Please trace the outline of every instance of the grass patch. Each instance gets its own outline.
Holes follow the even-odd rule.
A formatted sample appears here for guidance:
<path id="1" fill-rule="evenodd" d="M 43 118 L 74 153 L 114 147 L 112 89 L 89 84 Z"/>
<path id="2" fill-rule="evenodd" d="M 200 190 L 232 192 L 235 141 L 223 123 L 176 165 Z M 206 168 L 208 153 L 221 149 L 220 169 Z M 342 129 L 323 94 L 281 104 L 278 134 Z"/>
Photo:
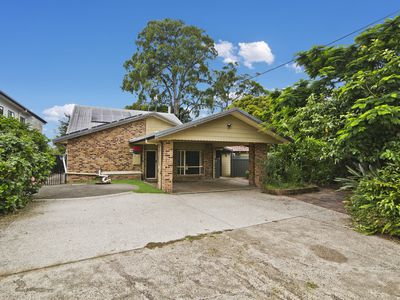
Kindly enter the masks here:
<path id="1" fill-rule="evenodd" d="M 114 179 L 116 180 L 112 180 L 112 184 L 127 184 L 132 185 L 137 187 L 138 188 L 132 192 L 141 193 L 163 193 L 163 191 L 159 189 L 156 188 L 150 184 L 142 181 L 141 180 L 127 179 Z"/>
<path id="2" fill-rule="evenodd" d="M 307 283 L 306 281 L 306 287 L 309 289 L 315 289 L 319 287 L 316 283 L 308 281 Z"/>
<path id="3" fill-rule="evenodd" d="M 280 183 L 274 184 L 268 183 L 264 186 L 268 189 L 293 189 L 300 188 L 309 187 L 308 185 L 300 183 Z"/>
<path id="4" fill-rule="evenodd" d="M 146 244 L 145 248 L 150 249 L 161 248 L 170 245 L 180 242 L 187 241 L 192 242 L 203 239 L 203 238 L 210 237 L 215 238 L 216 236 L 221 234 L 225 232 L 231 231 L 231 229 L 227 229 L 229 230 L 210 232 L 212 233 L 204 233 L 193 236 L 191 235 L 186 236 L 183 238 L 175 240 L 173 240 L 165 242 L 151 242 L 147 244 Z"/>

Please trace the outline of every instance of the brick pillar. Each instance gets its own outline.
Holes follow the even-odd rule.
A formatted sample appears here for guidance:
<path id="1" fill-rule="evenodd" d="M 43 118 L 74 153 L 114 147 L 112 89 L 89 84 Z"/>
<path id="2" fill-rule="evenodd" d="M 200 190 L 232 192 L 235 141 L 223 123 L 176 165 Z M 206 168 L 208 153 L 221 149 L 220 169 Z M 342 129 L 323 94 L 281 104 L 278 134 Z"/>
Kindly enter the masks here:
<path id="1" fill-rule="evenodd" d="M 255 170 L 254 169 L 255 155 L 254 148 L 255 150 L 254 144 L 250 144 L 249 147 L 249 181 L 249 185 L 250 185 L 254 186 L 255 184 L 254 178 L 255 178 L 254 174 Z"/>
<path id="2" fill-rule="evenodd" d="M 255 186 L 260 187 L 262 186 L 265 172 L 265 162 L 267 158 L 267 144 L 255 144 L 254 147 L 254 182 Z"/>
<path id="3" fill-rule="evenodd" d="M 171 193 L 173 190 L 173 142 L 171 141 L 166 141 L 162 142 L 162 157 L 161 166 L 162 170 L 161 171 L 161 188 L 164 192 Z"/>
<path id="4" fill-rule="evenodd" d="M 204 173 L 206 179 L 210 179 L 213 178 L 213 148 L 212 144 L 205 144 L 204 157 L 203 159 Z"/>

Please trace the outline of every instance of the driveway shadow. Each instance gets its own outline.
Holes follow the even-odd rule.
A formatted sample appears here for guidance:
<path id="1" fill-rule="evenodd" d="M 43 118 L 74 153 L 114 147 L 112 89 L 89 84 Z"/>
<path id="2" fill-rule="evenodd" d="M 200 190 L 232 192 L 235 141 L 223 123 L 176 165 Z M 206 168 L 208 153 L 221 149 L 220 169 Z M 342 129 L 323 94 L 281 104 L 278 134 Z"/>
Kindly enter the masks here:
<path id="1" fill-rule="evenodd" d="M 133 191 L 135 188 L 134 186 L 127 184 L 107 184 L 103 185 L 93 184 L 61 184 L 63 185 L 44 186 L 40 189 L 38 193 L 34 195 L 34 199 L 55 199 L 74 198 L 78 198 L 94 196 L 98 196 L 115 194 L 125 192 Z"/>

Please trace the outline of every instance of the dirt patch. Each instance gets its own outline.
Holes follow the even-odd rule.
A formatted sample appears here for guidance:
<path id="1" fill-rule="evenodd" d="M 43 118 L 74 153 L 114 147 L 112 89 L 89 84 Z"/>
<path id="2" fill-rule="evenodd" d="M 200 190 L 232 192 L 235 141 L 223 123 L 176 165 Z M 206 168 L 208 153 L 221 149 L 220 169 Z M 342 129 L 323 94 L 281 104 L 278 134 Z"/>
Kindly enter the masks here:
<path id="1" fill-rule="evenodd" d="M 325 260 L 334 262 L 339 263 L 343 263 L 348 261 L 347 257 L 343 255 L 343 254 L 336 250 L 322 245 L 313 245 L 309 248 L 314 254 L 321 258 Z"/>
<path id="2" fill-rule="evenodd" d="M 346 213 L 345 209 L 344 204 L 345 199 L 349 196 L 349 193 L 345 191 L 338 191 L 337 188 L 321 188 L 319 192 L 308 193 L 296 195 L 290 195 L 290 197 L 315 205 L 319 206 L 342 213 Z"/>

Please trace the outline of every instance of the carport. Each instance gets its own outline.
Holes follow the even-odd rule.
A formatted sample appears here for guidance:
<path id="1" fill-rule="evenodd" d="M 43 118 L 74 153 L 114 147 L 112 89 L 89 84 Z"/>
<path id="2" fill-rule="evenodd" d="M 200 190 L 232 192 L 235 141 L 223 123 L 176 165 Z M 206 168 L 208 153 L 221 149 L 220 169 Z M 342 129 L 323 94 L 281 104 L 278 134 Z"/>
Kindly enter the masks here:
<path id="1" fill-rule="evenodd" d="M 249 181 L 245 178 L 237 177 L 219 177 L 221 178 L 210 179 L 206 179 L 195 181 L 186 181 L 174 182 L 174 188 L 173 192 L 177 194 L 203 193 L 210 192 L 215 192 L 232 191 L 241 190 L 254 189 L 254 186 L 249 185 Z"/>
<path id="2" fill-rule="evenodd" d="M 288 140 L 261 126 L 261 121 L 241 110 L 235 108 L 184 124 L 130 140 L 131 146 L 137 151 L 142 149 L 141 164 L 145 180 L 156 181 L 159 188 L 166 192 L 184 192 L 209 189 L 210 191 L 246 188 L 250 185 L 254 187 L 261 187 L 263 179 L 264 167 L 268 145 L 288 142 Z M 249 159 L 248 182 L 218 179 L 216 175 L 216 165 L 217 151 L 228 146 L 245 146 L 249 148 Z"/>

